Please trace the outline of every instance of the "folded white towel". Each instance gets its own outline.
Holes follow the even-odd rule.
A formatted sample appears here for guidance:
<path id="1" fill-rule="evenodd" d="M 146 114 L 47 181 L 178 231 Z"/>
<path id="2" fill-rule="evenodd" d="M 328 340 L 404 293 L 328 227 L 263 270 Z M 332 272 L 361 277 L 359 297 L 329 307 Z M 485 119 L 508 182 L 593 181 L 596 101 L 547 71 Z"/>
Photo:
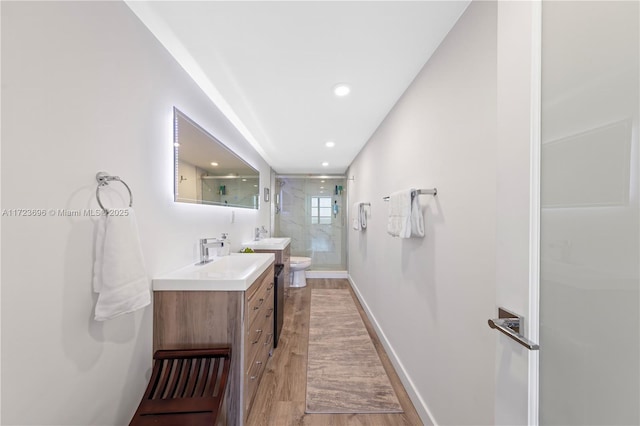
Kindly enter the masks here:
<path id="1" fill-rule="evenodd" d="M 353 204 L 352 213 L 352 225 L 353 229 L 358 231 L 361 230 L 360 215 L 360 211 L 361 203 L 357 202 Z"/>
<path id="2" fill-rule="evenodd" d="M 102 216 L 98 224 L 93 282 L 94 291 L 99 294 L 95 310 L 95 321 L 101 321 L 111 319 L 123 314 L 135 311 L 150 304 L 151 298 L 149 281 L 146 272 L 133 208 L 128 208 L 125 215 L 119 216 Z"/>
<path id="3" fill-rule="evenodd" d="M 365 205 L 364 203 L 360 203 L 359 210 L 359 221 L 361 229 L 364 230 L 367 228 L 367 217 Z"/>
<path id="4" fill-rule="evenodd" d="M 400 191 L 391 194 L 389 198 L 387 232 L 394 237 L 407 238 L 424 236 L 424 229 L 422 213 L 419 205 L 418 196 L 412 197 L 412 193 L 414 193 L 415 189 L 410 189 L 406 190 Z"/>
<path id="5" fill-rule="evenodd" d="M 419 202 L 419 198 L 416 194 L 412 199 L 411 210 L 411 228 L 410 237 L 424 237 L 425 234 L 424 229 L 424 221 L 422 212 L 420 208 Z"/>
<path id="6" fill-rule="evenodd" d="M 361 202 L 357 202 L 353 204 L 352 213 L 352 226 L 354 230 L 365 230 L 367 226 L 367 220 L 366 213 L 365 204 Z"/>
<path id="7" fill-rule="evenodd" d="M 394 237 L 407 238 L 410 236 L 411 217 L 411 190 L 405 190 L 392 193 L 389 198 L 388 205 L 388 217 L 387 232 Z"/>

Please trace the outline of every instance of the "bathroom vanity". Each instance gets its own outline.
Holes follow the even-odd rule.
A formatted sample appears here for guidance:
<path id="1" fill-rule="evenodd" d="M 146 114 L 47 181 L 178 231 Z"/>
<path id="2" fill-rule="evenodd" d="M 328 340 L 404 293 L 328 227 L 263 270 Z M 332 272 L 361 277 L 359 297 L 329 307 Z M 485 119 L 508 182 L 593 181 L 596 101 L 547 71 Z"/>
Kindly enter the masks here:
<path id="1" fill-rule="evenodd" d="M 289 293 L 290 279 L 290 245 L 291 239 L 287 237 L 276 237 L 272 238 L 267 238 L 243 243 L 243 246 L 253 249 L 255 253 L 273 253 L 275 256 L 275 264 L 284 264 L 283 274 L 283 278 L 285 285 L 285 297 L 288 297 Z"/>
<path id="2" fill-rule="evenodd" d="M 231 371 L 220 424 L 244 425 L 273 346 L 274 284 L 274 254 L 242 254 L 222 257 L 221 262 L 229 265 L 216 266 L 214 261 L 210 267 L 194 265 L 153 280 L 154 284 L 153 350 L 204 347 L 222 344 L 231 344 Z"/>

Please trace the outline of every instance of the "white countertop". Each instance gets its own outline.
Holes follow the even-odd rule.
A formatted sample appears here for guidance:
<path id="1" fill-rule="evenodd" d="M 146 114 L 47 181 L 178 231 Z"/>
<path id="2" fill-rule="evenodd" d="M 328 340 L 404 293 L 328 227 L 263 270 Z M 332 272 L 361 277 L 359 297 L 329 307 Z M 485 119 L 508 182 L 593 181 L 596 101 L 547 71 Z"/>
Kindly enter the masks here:
<path id="1" fill-rule="evenodd" d="M 217 258 L 211 262 L 203 265 L 190 265 L 152 279 L 154 291 L 246 291 L 251 285 L 276 259 L 273 253 L 253 253 L 245 254 L 235 253 L 230 255 Z"/>
<path id="2" fill-rule="evenodd" d="M 266 238 L 259 240 L 245 242 L 241 245 L 244 247 L 248 247 L 254 250 L 283 250 L 291 243 L 291 238 L 285 237 L 276 237 L 272 238 Z"/>

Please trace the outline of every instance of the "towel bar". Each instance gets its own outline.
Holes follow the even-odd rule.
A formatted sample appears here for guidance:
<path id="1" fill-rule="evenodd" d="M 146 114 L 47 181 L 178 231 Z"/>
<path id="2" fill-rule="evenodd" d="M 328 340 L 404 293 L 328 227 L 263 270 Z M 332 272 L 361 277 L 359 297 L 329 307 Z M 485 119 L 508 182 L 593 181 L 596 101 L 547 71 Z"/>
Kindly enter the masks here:
<path id="1" fill-rule="evenodd" d="M 412 191 L 412 198 L 418 195 L 426 194 L 436 196 L 437 194 L 437 188 L 432 188 L 434 189 L 418 189 L 414 191 Z M 391 197 L 387 196 L 382 198 L 384 201 L 388 201 Z"/>

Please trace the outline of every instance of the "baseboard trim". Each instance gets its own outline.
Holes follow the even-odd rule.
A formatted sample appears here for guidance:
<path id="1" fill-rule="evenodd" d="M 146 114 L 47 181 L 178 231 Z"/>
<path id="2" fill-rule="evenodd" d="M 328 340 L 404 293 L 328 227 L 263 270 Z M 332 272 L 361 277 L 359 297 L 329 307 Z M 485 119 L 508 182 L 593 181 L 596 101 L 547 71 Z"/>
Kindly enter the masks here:
<path id="1" fill-rule="evenodd" d="M 349 282 L 352 288 L 375 330 L 386 352 L 409 396 L 416 410 L 424 425 L 429 426 L 438 426 L 426 403 L 417 390 L 413 382 L 408 375 L 403 365 L 380 326 L 354 281 L 352 277 L 348 275 Z"/>
<path id="2" fill-rule="evenodd" d="M 328 271 L 318 270 L 314 271 L 307 270 L 305 272 L 306 278 L 320 278 L 343 279 L 347 279 L 348 275 L 347 271 Z"/>

